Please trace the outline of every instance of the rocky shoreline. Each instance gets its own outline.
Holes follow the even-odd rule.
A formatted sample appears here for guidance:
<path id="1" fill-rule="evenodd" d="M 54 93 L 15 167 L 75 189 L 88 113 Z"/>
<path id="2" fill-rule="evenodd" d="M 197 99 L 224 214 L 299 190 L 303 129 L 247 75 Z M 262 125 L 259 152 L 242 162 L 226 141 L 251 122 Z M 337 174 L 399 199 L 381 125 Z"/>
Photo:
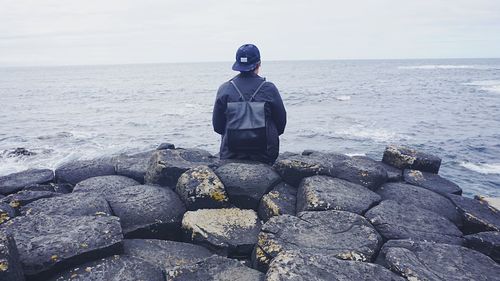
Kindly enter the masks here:
<path id="1" fill-rule="evenodd" d="M 294 280 L 500 280 L 500 215 L 496 198 L 466 198 L 458 185 L 438 175 L 441 158 L 409 148 L 390 145 L 385 150 L 382 161 L 362 157 L 308 150 L 301 153 L 282 153 L 273 166 L 247 161 L 221 160 L 204 150 L 176 148 L 171 144 L 162 144 L 158 149 L 141 153 L 65 163 L 54 171 L 46 169 L 33 169 L 0 177 L 0 280 Z"/>

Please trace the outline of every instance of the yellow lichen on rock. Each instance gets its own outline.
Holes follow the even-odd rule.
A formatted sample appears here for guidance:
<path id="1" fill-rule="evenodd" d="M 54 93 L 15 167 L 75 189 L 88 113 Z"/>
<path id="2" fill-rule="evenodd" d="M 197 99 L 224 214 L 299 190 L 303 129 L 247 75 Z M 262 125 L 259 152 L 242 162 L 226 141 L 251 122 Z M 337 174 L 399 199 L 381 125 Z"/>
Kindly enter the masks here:
<path id="1" fill-rule="evenodd" d="M 281 214 L 281 212 L 279 206 L 272 200 L 273 196 L 269 196 L 268 197 L 269 193 L 262 198 L 262 202 L 266 208 L 266 209 L 270 211 L 270 215 L 273 216 L 277 216 Z"/>
<path id="2" fill-rule="evenodd" d="M 13 208 L 18 208 L 21 204 L 20 205 L 20 201 L 16 200 L 13 200 L 8 204 Z"/>
<path id="3" fill-rule="evenodd" d="M 416 180 L 421 180 L 423 179 L 423 175 L 421 171 L 415 170 L 413 170 L 409 172 L 409 175 L 415 179 Z"/>
<path id="4" fill-rule="evenodd" d="M 5 212 L 1 212 L 0 215 L 0 224 L 2 224 L 4 222 L 9 220 L 10 218 L 10 216 Z"/>
<path id="5" fill-rule="evenodd" d="M 9 264 L 7 260 L 0 260 L 0 271 L 7 271 L 9 268 Z"/>
<path id="6" fill-rule="evenodd" d="M 185 229 L 191 230 L 193 234 L 198 233 L 204 237 L 208 237 L 208 233 L 225 237 L 226 236 L 230 235 L 231 230 L 237 228 L 245 228 L 249 229 L 253 227 L 257 224 L 258 218 L 256 214 L 253 210 L 244 210 L 236 208 L 229 208 L 225 209 L 203 209 L 195 211 L 189 211 L 185 213 L 182 222 L 182 227 Z"/>
<path id="7" fill-rule="evenodd" d="M 361 261 L 366 261 L 367 259 L 364 255 L 353 251 L 348 252 L 339 254 L 339 258 L 346 260 Z"/>

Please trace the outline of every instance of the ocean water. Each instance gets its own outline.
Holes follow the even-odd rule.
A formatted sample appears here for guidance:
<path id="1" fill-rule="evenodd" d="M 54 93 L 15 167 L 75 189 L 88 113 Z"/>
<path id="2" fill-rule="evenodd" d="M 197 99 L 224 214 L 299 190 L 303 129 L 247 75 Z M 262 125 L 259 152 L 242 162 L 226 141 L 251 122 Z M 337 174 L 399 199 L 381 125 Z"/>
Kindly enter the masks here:
<path id="1" fill-rule="evenodd" d="M 281 93 L 288 112 L 288 125 L 281 139 L 281 151 L 299 152 L 305 149 L 342 152 L 351 155 L 366 155 L 380 160 L 386 144 L 404 144 L 438 155 L 444 160 L 440 174 L 459 184 L 468 196 L 475 195 L 500 196 L 500 59 L 452 59 L 448 60 L 387 60 L 263 62 L 261 75 L 276 84 Z M 216 91 L 220 84 L 236 74 L 230 70 L 231 62 L 223 63 L 122 65 L 114 66 L 85 66 L 0 68 L 0 176 L 32 167 L 54 168 L 64 162 L 76 159 L 86 159 L 118 153 L 131 153 L 153 148 L 162 142 L 171 142 L 180 147 L 195 147 L 217 152 L 220 138 L 211 129 L 211 113 Z M 8 153 L 20 146 L 33 152 L 37 155 L 14 157 Z"/>

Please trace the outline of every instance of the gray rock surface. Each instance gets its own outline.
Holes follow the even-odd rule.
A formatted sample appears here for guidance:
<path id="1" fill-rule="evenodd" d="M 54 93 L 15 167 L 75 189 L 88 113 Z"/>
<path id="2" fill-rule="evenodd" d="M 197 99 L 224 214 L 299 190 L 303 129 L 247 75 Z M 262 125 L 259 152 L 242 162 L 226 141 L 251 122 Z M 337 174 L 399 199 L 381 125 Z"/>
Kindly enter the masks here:
<path id="1" fill-rule="evenodd" d="M 16 173 L 15 173 L 0 177 L 0 194 L 6 195 L 17 192 L 21 190 L 25 187 L 30 185 L 46 183 L 52 181 L 54 178 L 54 171 L 47 169 L 31 169 Z"/>
<path id="2" fill-rule="evenodd" d="M 340 259 L 362 261 L 371 261 L 382 244 L 382 238 L 368 221 L 361 216 L 350 212 L 329 210 L 320 212 L 312 211 L 298 213 L 297 217 L 286 215 L 272 217 L 269 221 L 264 224 L 258 238 L 258 242 L 255 248 L 252 259 L 255 268 L 265 271 L 273 258 L 283 251 L 297 250 L 324 255 L 332 255 Z"/>
<path id="3" fill-rule="evenodd" d="M 282 182 L 276 186 L 268 193 L 263 196 L 260 202 L 258 210 L 258 215 L 263 221 L 267 221 L 271 217 L 285 214 L 294 215 L 296 214 L 296 201 L 297 189 L 294 187 L 284 182 Z"/>
<path id="4" fill-rule="evenodd" d="M 467 235 L 464 237 L 466 241 L 465 245 L 469 248 L 480 252 L 488 256 L 498 263 L 500 263 L 500 232 L 494 231 L 490 231 L 486 232 L 483 232 L 475 234 Z"/>
<path id="5" fill-rule="evenodd" d="M 304 179 L 300 185 L 297 194 L 297 212 L 306 211 L 338 210 L 347 211 L 359 214 L 363 213 L 381 200 L 380 196 L 372 191 L 358 184 L 352 183 L 341 179 L 324 176 L 313 176 Z"/>
<path id="6" fill-rule="evenodd" d="M 390 145 L 386 147 L 383 156 L 383 162 L 390 165 L 400 169 L 412 169 L 437 174 L 439 170 L 441 164 L 441 160 L 439 157 L 426 153 L 418 151 L 414 149 L 402 146 Z"/>
<path id="7" fill-rule="evenodd" d="M 161 269 L 139 258 L 133 257 L 115 255 L 79 265 L 76 267 L 57 274 L 50 278 L 49 281 L 141 281 L 164 281 L 164 275 Z"/>
<path id="8" fill-rule="evenodd" d="M 250 268 L 244 265 L 239 261 L 214 255 L 213 256 L 198 262 L 194 264 L 181 266 L 175 268 L 167 273 L 167 281 L 230 281 L 234 280 L 243 281 L 264 281 L 265 275 L 258 271 Z"/>
<path id="9" fill-rule="evenodd" d="M 5 281 L 25 281 L 24 277 L 18 251 L 14 240 L 11 236 L 4 233 L 0 232 L 0 280 Z"/>
<path id="10" fill-rule="evenodd" d="M 419 170 L 404 170 L 404 179 L 407 183 L 425 188 L 435 192 L 446 196 L 448 194 L 455 194 L 459 195 L 462 194 L 462 189 L 456 184 L 436 174 L 418 171 Z"/>
<path id="11" fill-rule="evenodd" d="M 46 191 L 59 193 L 64 194 L 72 192 L 74 186 L 68 183 L 49 183 L 45 184 L 36 184 L 27 186 L 23 188 L 23 190 L 32 191 Z"/>
<path id="12" fill-rule="evenodd" d="M 463 244 L 462 232 L 450 221 L 444 217 L 437 214 L 431 211 L 419 208 L 413 205 L 403 205 L 391 200 L 384 200 L 377 206 L 368 211 L 365 216 L 386 240 L 397 239 L 410 239 L 418 241 L 429 241 L 453 244 Z"/>
<path id="13" fill-rule="evenodd" d="M 161 143 L 161 144 L 157 146 L 156 150 L 174 149 L 175 149 L 175 145 L 171 143 Z"/>
<path id="14" fill-rule="evenodd" d="M 350 182 L 358 184 L 373 190 L 377 189 L 381 185 L 386 182 L 388 178 L 387 171 L 376 161 L 367 157 L 354 156 L 343 161 L 338 167 L 338 172 L 336 177 L 346 180 Z"/>
<path id="15" fill-rule="evenodd" d="M 387 176 L 388 174 L 387 181 L 390 182 L 395 182 L 402 181 L 403 179 L 403 170 L 387 164 L 386 163 L 377 161 L 378 164 L 387 171 Z"/>
<path id="16" fill-rule="evenodd" d="M 461 246 L 427 242 L 418 242 L 407 240 L 393 240 L 386 243 L 382 248 L 379 259 L 383 263 L 393 271 L 398 273 L 409 280 L 419 280 L 440 281 L 444 280 L 469 281 L 469 280 L 480 281 L 499 280 L 500 272 L 500 266 L 488 257 L 476 251 Z"/>
<path id="17" fill-rule="evenodd" d="M 115 169 L 117 175 L 121 175 L 135 180 L 142 184 L 144 183 L 144 178 L 151 158 L 154 151 L 147 151 L 130 155 L 124 154 L 113 157 L 113 161 Z"/>
<path id="18" fill-rule="evenodd" d="M 229 163 L 218 168 L 215 172 L 224 185 L 231 203 L 240 208 L 250 208 L 256 210 L 263 195 L 267 193 L 274 186 L 281 181 L 280 177 L 269 165 L 262 164 Z"/>
<path id="19" fill-rule="evenodd" d="M 374 280 L 387 281 L 402 281 L 406 280 L 387 269 L 379 265 L 370 263 L 355 261 L 341 260 L 331 256 L 308 253 L 304 253 L 299 251 L 281 252 L 271 263 L 266 276 L 266 281 L 349 281 L 353 280 L 358 281 L 370 281 Z"/>
<path id="20" fill-rule="evenodd" d="M 170 239 L 176 240 L 180 238 L 180 232 L 182 217 L 186 210 L 184 205 L 175 192 L 171 189 L 157 186 L 142 185 L 126 187 L 109 194 L 106 197 L 114 214 L 120 218 L 120 221 L 125 237 L 130 238 L 147 238 Z"/>
<path id="21" fill-rule="evenodd" d="M 54 215 L 83 216 L 87 216 L 100 215 L 105 216 L 113 214 L 107 201 L 103 197 L 96 194 L 89 194 L 81 192 L 73 193 L 66 194 L 56 197 L 41 199 L 22 207 L 20 211 L 22 215 L 35 215 L 39 214 Z"/>
<path id="22" fill-rule="evenodd" d="M 89 178 L 78 183 L 74 188 L 73 192 L 90 192 L 96 194 L 105 195 L 112 194 L 126 187 L 137 185 L 140 185 L 137 181 L 127 177 L 118 175 L 110 175 L 106 176 L 101 176 Z"/>
<path id="23" fill-rule="evenodd" d="M 188 210 L 194 210 L 208 208 L 221 208 L 229 206 L 229 199 L 224 186 L 222 182 L 212 170 L 207 166 L 198 166 L 188 170 L 181 175 L 177 183 L 176 188 L 177 193 L 185 204 Z"/>
<path id="24" fill-rule="evenodd" d="M 405 206 L 408 205 L 414 205 L 422 209 L 428 210 L 445 217 L 460 227 L 462 226 L 462 218 L 455 206 L 450 200 L 443 196 L 430 190 L 420 187 L 403 183 L 387 183 L 380 187 L 377 193 L 381 196 L 383 200 L 393 200 Z"/>
<path id="25" fill-rule="evenodd" d="M 77 217 L 54 215 L 50 216 L 39 215 L 18 217 L 0 225 L 0 229 L 13 236 L 20 254 L 20 258 L 25 275 L 31 278 L 41 280 L 61 269 L 101 257 L 117 253 L 121 250 L 122 235 L 118 217 L 103 217 L 81 216 Z"/>
<path id="26" fill-rule="evenodd" d="M 55 177 L 57 182 L 64 183 L 69 183 L 74 185 L 86 179 L 93 177 L 111 175 L 115 174 L 114 166 L 111 160 L 107 159 L 95 159 L 93 160 L 82 160 L 66 163 L 62 165 L 55 170 Z"/>
<path id="27" fill-rule="evenodd" d="M 242 257 L 249 256 L 257 240 L 257 236 L 261 230 L 261 225 L 256 213 L 252 210 L 245 210 L 234 208 L 226 209 L 204 209 L 186 212 L 182 221 L 182 226 L 186 233 L 189 240 L 193 242 L 204 246 L 221 255 L 233 257 Z"/>
<path id="28" fill-rule="evenodd" d="M 16 216 L 16 212 L 14 208 L 12 208 L 9 204 L 4 202 L 0 202 L 0 225 L 5 222 L 15 217 Z"/>
<path id="29" fill-rule="evenodd" d="M 62 194 L 48 191 L 36 191 L 22 190 L 17 193 L 11 194 L 1 199 L 2 202 L 7 203 L 17 211 L 19 211 L 21 207 L 40 199 L 47 198 L 56 197 Z"/>
<path id="30" fill-rule="evenodd" d="M 448 195 L 448 197 L 457 207 L 459 211 L 463 218 L 463 229 L 464 233 L 469 234 L 487 231 L 500 231 L 500 212 L 496 209 L 489 206 L 487 202 L 464 197 L 455 195 Z"/>
<path id="31" fill-rule="evenodd" d="M 123 255 L 138 257 L 166 271 L 171 269 L 176 266 L 182 266 L 192 264 L 200 261 L 212 255 L 210 251 L 204 247 L 188 243 L 151 239 L 124 239 L 124 251 Z"/>

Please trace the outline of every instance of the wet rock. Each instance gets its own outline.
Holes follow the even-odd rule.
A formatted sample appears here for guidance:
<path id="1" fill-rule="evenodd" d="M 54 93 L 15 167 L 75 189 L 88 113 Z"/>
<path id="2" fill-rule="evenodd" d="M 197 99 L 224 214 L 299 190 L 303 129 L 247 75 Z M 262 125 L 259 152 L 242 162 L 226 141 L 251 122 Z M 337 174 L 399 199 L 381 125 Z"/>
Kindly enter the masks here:
<path id="1" fill-rule="evenodd" d="M 338 167 L 338 173 L 335 177 L 346 180 L 350 182 L 358 184 L 373 190 L 377 189 L 381 185 L 386 182 L 388 177 L 387 172 L 379 163 L 374 160 L 367 157 L 362 157 L 354 156 L 356 157 L 349 158 L 341 162 L 341 163 Z"/>
<path id="2" fill-rule="evenodd" d="M 194 264 L 181 266 L 175 268 L 167 273 L 167 281 L 222 281 L 226 280 L 251 281 L 264 281 L 265 276 L 260 272 L 244 265 L 240 262 L 236 260 L 213 255 L 213 256 L 198 262 Z"/>
<path id="3" fill-rule="evenodd" d="M 383 200 L 393 200 L 404 206 L 409 205 L 413 205 L 423 209 L 428 210 L 445 217 L 460 227 L 462 226 L 462 217 L 458 212 L 454 204 L 447 198 L 427 189 L 403 183 L 387 183 L 380 187 L 377 193 L 381 196 Z"/>
<path id="4" fill-rule="evenodd" d="M 162 143 L 155 149 L 158 150 L 173 149 L 175 149 L 175 145 L 171 143 Z"/>
<path id="5" fill-rule="evenodd" d="M 299 250 L 322 255 L 331 255 L 341 259 L 361 261 L 371 261 L 382 243 L 382 239 L 377 232 L 367 220 L 361 216 L 350 212 L 329 210 L 319 212 L 311 211 L 298 213 L 297 217 L 286 215 L 272 217 L 269 221 L 264 224 L 258 238 L 258 242 L 255 248 L 252 259 L 255 268 L 265 271 L 273 258 L 283 251 Z"/>
<path id="6" fill-rule="evenodd" d="M 477 195 L 473 197 L 475 198 L 474 199 L 486 202 L 489 206 L 495 208 L 496 210 L 500 210 L 500 197 L 486 197 L 478 195 Z"/>
<path id="7" fill-rule="evenodd" d="M 387 164 L 386 163 L 377 161 L 377 162 L 381 167 L 387 171 L 387 176 L 388 174 L 387 181 L 390 182 L 395 182 L 402 181 L 403 179 L 403 170 L 397 168 Z"/>
<path id="8" fill-rule="evenodd" d="M 0 177 L 0 194 L 6 195 L 17 192 L 21 190 L 25 187 L 30 185 L 51 182 L 54 178 L 54 171 L 47 169 L 30 169 L 21 172 L 15 173 Z"/>
<path id="9" fill-rule="evenodd" d="M 379 259 L 389 268 L 409 280 L 454 280 L 458 281 L 473 280 L 478 281 L 497 280 L 500 275 L 500 266 L 488 257 L 476 251 L 461 246 L 437 243 L 425 242 L 419 242 L 408 240 L 393 240 L 386 243 L 382 248 Z"/>
<path id="10" fill-rule="evenodd" d="M 176 266 L 182 266 L 192 264 L 200 261 L 212 255 L 210 251 L 204 247 L 192 244 L 172 241 L 149 239 L 124 239 L 124 255 L 138 257 L 166 271 L 171 269 Z"/>
<path id="11" fill-rule="evenodd" d="M 50 198 L 41 199 L 22 207 L 20 211 L 22 215 L 36 215 L 40 214 L 53 215 L 84 216 L 89 216 L 98 215 L 105 216 L 113 214 L 107 201 L 103 197 L 96 195 L 91 195 L 79 192 L 80 193 L 72 193 Z"/>
<path id="12" fill-rule="evenodd" d="M 81 216 L 77 217 L 54 215 L 50 216 L 42 215 L 18 217 L 1 225 L 0 230 L 2 229 L 14 237 L 19 252 L 22 265 L 25 275 L 35 280 L 41 280 L 51 274 L 66 267 L 85 262 L 97 258 L 114 254 L 121 250 L 122 235 L 118 217 L 103 217 Z"/>
<path id="13" fill-rule="evenodd" d="M 23 190 L 32 191 L 45 191 L 54 192 L 62 194 L 66 194 L 72 192 L 74 186 L 70 184 L 66 183 L 49 183 L 45 184 L 36 184 L 27 186 L 23 188 Z"/>
<path id="14" fill-rule="evenodd" d="M 126 187 L 137 185 L 140 183 L 132 179 L 124 176 L 114 175 L 109 175 L 107 176 L 102 176 L 89 178 L 78 183 L 74 188 L 73 192 L 88 192 L 96 194 L 105 195 L 112 194 Z"/>
<path id="15" fill-rule="evenodd" d="M 321 255 L 309 253 L 304 253 L 299 251 L 281 252 L 271 263 L 266 276 L 266 281 L 320 281 L 343 280 L 357 280 L 355 281 L 367 280 L 404 281 L 405 279 L 393 273 L 389 270 L 379 265 L 364 262 L 343 260 L 327 255 Z"/>
<path id="16" fill-rule="evenodd" d="M 207 166 L 198 166 L 184 172 L 180 177 L 175 188 L 177 193 L 185 204 L 188 210 L 194 210 L 206 208 L 221 208 L 229 206 L 229 200 L 224 186 L 222 182 L 212 170 Z"/>
<path id="17" fill-rule="evenodd" d="M 164 281 L 164 276 L 161 269 L 139 258 L 133 257 L 116 255 L 83 264 L 54 276 L 48 281 L 137 281 L 141 280 L 148 281 Z"/>
<path id="18" fill-rule="evenodd" d="M 66 163 L 59 167 L 55 171 L 55 175 L 57 182 L 64 183 L 69 183 L 74 185 L 86 179 L 93 177 L 111 175 L 115 174 L 114 166 L 110 160 L 106 159 L 95 159 L 93 160 L 82 160 Z"/>
<path id="19" fill-rule="evenodd" d="M 281 180 L 280 176 L 269 166 L 264 164 L 229 163 L 218 168 L 215 172 L 221 180 L 225 187 L 231 203 L 240 208 L 250 208 L 256 210 L 263 195 L 266 193 Z"/>
<path id="20" fill-rule="evenodd" d="M 130 238 L 153 238 L 175 240 L 180 238 L 180 232 L 182 217 L 186 210 L 184 205 L 175 192 L 171 189 L 156 186 L 138 185 L 123 188 L 107 195 L 106 197 L 114 214 L 120 218 L 120 221 L 125 237 Z"/>
<path id="21" fill-rule="evenodd" d="M 500 263 L 500 232 L 494 231 L 489 231 L 470 235 L 464 237 L 466 241 L 465 245 L 469 248 L 480 252 L 488 256 L 498 263 Z"/>
<path id="22" fill-rule="evenodd" d="M 5 281 L 25 281 L 21 265 L 19 255 L 14 239 L 10 236 L 4 233 L 0 232 L 0 280 Z"/>
<path id="23" fill-rule="evenodd" d="M 416 170 L 404 170 L 404 179 L 407 183 L 425 188 L 446 196 L 448 194 L 454 194 L 458 195 L 462 194 L 462 189 L 456 184 L 436 174 L 429 173 Z"/>
<path id="24" fill-rule="evenodd" d="M 386 147 L 383 156 L 383 162 L 399 169 L 410 169 L 437 174 L 439 170 L 441 164 L 441 160 L 439 157 L 426 153 L 402 146 L 390 145 Z"/>
<path id="25" fill-rule="evenodd" d="M 7 203 L 13 208 L 17 211 L 19 211 L 21 207 L 40 199 L 54 197 L 62 195 L 54 192 L 46 191 L 32 191 L 22 190 L 17 193 L 9 195 L 1 199 L 2 202 Z"/>
<path id="26" fill-rule="evenodd" d="M 448 198 L 455 204 L 463 218 L 463 230 L 465 234 L 470 234 L 487 231 L 500 231 L 500 212 L 483 201 L 473 199 L 455 195 L 448 195 Z"/>
<path id="27" fill-rule="evenodd" d="M 145 178 L 145 182 L 149 184 L 157 184 L 163 186 L 175 187 L 177 183 L 178 178 L 186 171 L 197 166 L 204 165 L 211 167 L 217 160 L 207 151 L 199 149 L 185 149 L 179 148 L 177 149 L 168 149 L 155 151 L 149 163 Z"/>
<path id="28" fill-rule="evenodd" d="M 8 152 L 7 155 L 7 157 L 11 157 L 28 156 L 32 156 L 38 154 L 25 148 L 17 148 L 13 150 Z"/>
<path id="29" fill-rule="evenodd" d="M 418 241 L 429 241 L 453 244 L 462 244 L 463 241 L 461 232 L 453 223 L 444 217 L 437 214 L 431 211 L 419 208 L 413 205 L 403 205 L 391 200 L 384 200 L 377 206 L 368 211 L 365 216 L 386 240 L 397 239 L 410 239 Z"/>
<path id="30" fill-rule="evenodd" d="M 149 165 L 149 161 L 151 158 L 154 151 L 148 151 L 144 152 L 130 155 L 123 154 L 115 157 L 113 159 L 115 170 L 117 175 L 125 176 L 126 177 L 131 178 L 142 184 L 144 183 L 144 179 L 147 169 Z"/>
<path id="31" fill-rule="evenodd" d="M 294 215 L 296 214 L 296 201 L 297 189 L 294 187 L 284 182 L 282 182 L 273 188 L 269 193 L 264 195 L 261 200 L 259 205 L 258 212 L 260 218 L 265 221 L 269 220 L 273 216 L 277 216 L 285 214 Z"/>
<path id="32" fill-rule="evenodd" d="M 347 211 L 359 214 L 363 213 L 375 204 L 381 200 L 380 196 L 361 185 L 352 183 L 341 179 L 324 176 L 313 176 L 304 179 L 300 185 L 297 194 L 297 211 L 309 211 L 338 210 Z"/>
<path id="33" fill-rule="evenodd" d="M 12 208 L 9 204 L 4 202 L 0 202 L 0 225 L 5 222 L 15 217 L 16 216 L 16 212 L 14 208 Z"/>
<path id="34" fill-rule="evenodd" d="M 256 213 L 252 210 L 243 210 L 235 208 L 227 209 L 205 209 L 186 212 L 182 221 L 182 227 L 186 232 L 187 238 L 193 242 L 204 246 L 221 255 L 233 257 L 242 257 L 249 256 L 257 240 L 257 236 L 261 228 L 261 225 Z"/>

